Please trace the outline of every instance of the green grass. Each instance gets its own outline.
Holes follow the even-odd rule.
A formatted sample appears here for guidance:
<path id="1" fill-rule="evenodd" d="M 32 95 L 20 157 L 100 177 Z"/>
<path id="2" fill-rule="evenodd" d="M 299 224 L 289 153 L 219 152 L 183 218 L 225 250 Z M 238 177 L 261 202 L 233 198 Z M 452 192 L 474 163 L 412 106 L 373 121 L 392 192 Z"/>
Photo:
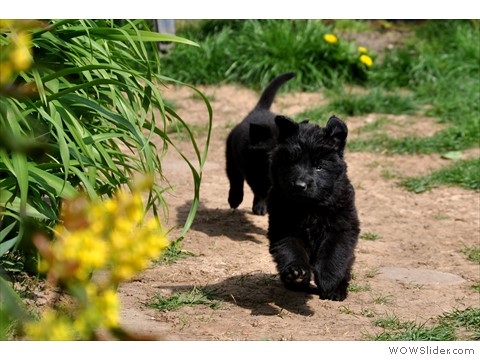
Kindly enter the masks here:
<path id="1" fill-rule="evenodd" d="M 429 104 L 430 108 L 425 114 L 434 117 L 446 125 L 445 129 L 429 137 L 407 136 L 403 138 L 392 138 L 380 132 L 368 138 L 352 140 L 348 145 L 349 151 L 367 151 L 394 154 L 421 154 L 444 153 L 468 149 L 479 145 L 480 123 L 480 49 L 480 28 L 467 21 L 429 21 L 423 26 L 417 28 L 413 37 L 406 40 L 406 45 L 387 52 L 384 60 L 371 75 L 369 86 L 392 91 L 399 88 L 405 88 L 411 91 L 412 104 Z M 463 187 L 469 189 L 479 189 L 479 159 L 460 161 L 452 166 L 435 172 L 428 176 L 403 181 L 402 185 L 411 191 L 420 192 L 445 184 Z M 358 103 L 358 98 L 337 101 L 338 113 L 345 111 L 351 115 L 359 113 L 366 104 Z M 401 111 L 408 114 L 411 110 Z M 330 104 L 328 110 L 333 111 Z"/>
<path id="2" fill-rule="evenodd" d="M 318 89 L 320 85 L 329 87 L 345 82 L 364 83 L 368 77 L 368 70 L 359 60 L 360 54 L 355 44 L 340 38 L 337 44 L 329 44 L 324 39 L 325 34 L 334 32 L 333 26 L 321 20 L 205 20 L 191 27 L 185 27 L 177 33 L 182 36 L 200 43 L 200 51 L 177 46 L 164 58 L 163 69 L 175 78 L 195 84 L 215 84 L 229 82 L 239 83 L 257 89 L 263 88 L 276 76 L 284 72 L 296 71 L 298 76 L 284 85 L 285 89 Z"/>
<path id="3" fill-rule="evenodd" d="M 332 100 L 329 105 L 330 109 L 347 116 L 355 116 L 373 113 L 394 114 L 414 114 L 417 107 L 414 97 L 411 95 L 402 95 L 394 93 L 388 93 L 381 89 L 374 89 L 366 94 L 359 94 L 355 95 L 349 94 L 345 94 Z"/>
<path id="4" fill-rule="evenodd" d="M 182 249 L 181 245 L 181 240 L 177 240 L 172 242 L 159 259 L 155 262 L 158 264 L 166 264 L 170 265 L 175 263 L 179 260 L 187 258 L 196 256 L 195 254 Z"/>
<path id="5" fill-rule="evenodd" d="M 208 290 L 204 288 L 194 287 L 192 290 L 179 292 L 175 293 L 168 297 L 158 294 L 147 303 L 147 306 L 162 311 L 172 311 L 187 306 L 204 305 L 214 309 L 218 309 L 221 303 L 214 290 Z"/>
<path id="6" fill-rule="evenodd" d="M 471 289 L 476 292 L 480 294 L 480 278 L 475 280 L 475 284 L 470 286 Z"/>
<path id="7" fill-rule="evenodd" d="M 379 153 L 398 154 L 422 154 L 443 153 L 460 150 L 464 150 L 472 147 L 478 145 L 478 140 L 476 131 L 478 126 L 473 123 L 463 128 L 449 128 L 430 137 L 407 136 L 403 138 L 391 138 L 384 134 L 380 134 L 364 139 L 357 139 L 351 140 L 348 144 L 349 151 L 367 151 Z"/>
<path id="8" fill-rule="evenodd" d="M 351 283 L 348 288 L 348 291 L 351 292 L 365 292 L 373 290 L 369 284 L 361 285 L 357 283 Z"/>
<path id="9" fill-rule="evenodd" d="M 446 312 L 435 319 L 433 325 L 421 324 L 411 321 L 404 322 L 400 321 L 396 315 L 388 315 L 374 321 L 374 325 L 383 328 L 382 332 L 376 335 L 367 335 L 369 340 L 382 341 L 442 341 L 465 340 L 480 340 L 480 308 L 467 308 L 463 310 L 454 310 L 450 312 Z"/>
<path id="10" fill-rule="evenodd" d="M 373 268 L 369 270 L 365 273 L 365 277 L 368 278 L 373 278 L 379 274 L 380 272 L 381 271 L 377 268 Z"/>
<path id="11" fill-rule="evenodd" d="M 342 19 L 338 19 L 333 21 L 334 29 L 339 31 L 360 32 L 366 32 L 370 30 L 371 28 L 369 22 L 365 20 Z"/>
<path id="12" fill-rule="evenodd" d="M 385 305 L 388 305 L 393 303 L 393 300 L 391 295 L 379 295 L 372 299 L 375 304 Z"/>
<path id="13" fill-rule="evenodd" d="M 12 84 L 0 85 L 0 206 L 2 210 L 0 222 L 0 256 L 13 249 L 28 246 L 32 230 L 48 232 L 57 221 L 62 201 L 85 193 L 93 201 L 111 196 L 119 189 L 131 184 L 136 173 L 162 177 L 162 160 L 168 148 L 177 151 L 189 165 L 194 182 L 194 192 L 191 210 L 184 227 L 183 236 L 191 224 L 199 201 L 199 190 L 202 170 L 207 156 L 212 116 L 212 111 L 208 100 L 199 92 L 209 113 L 207 145 L 199 147 L 192 132 L 185 131 L 195 151 L 192 157 L 185 156 L 169 136 L 167 129 L 171 122 L 180 123 L 188 130 L 187 125 L 163 99 L 160 90 L 167 83 L 179 83 L 161 69 L 156 42 L 168 40 L 177 42 L 176 46 L 197 45 L 190 41 L 149 31 L 147 22 L 141 20 L 116 22 L 108 20 L 82 20 L 69 19 L 51 21 L 31 30 L 34 62 L 31 68 L 21 72 L 11 79 Z M 167 181 L 154 181 L 144 208 L 157 216 L 168 208 L 163 196 L 170 187 Z M 0 44 L 2 51 L 9 48 L 9 30 L 1 29 Z M 27 85 L 36 90 L 28 97 L 18 95 L 13 90 Z"/>
<path id="14" fill-rule="evenodd" d="M 480 265 L 480 247 L 478 246 L 465 246 L 459 251 L 462 253 L 466 256 L 468 260 L 475 263 Z"/>
<path id="15" fill-rule="evenodd" d="M 351 94 L 343 91 L 335 92 L 331 91 L 326 93 L 330 100 L 329 104 L 321 107 L 314 107 L 296 115 L 300 119 L 310 119 L 314 122 L 323 124 L 332 113 L 348 120 L 348 116 L 358 116 L 372 113 L 393 114 L 414 114 L 417 110 L 417 104 L 413 96 L 391 93 L 381 89 L 374 89 L 365 94 Z M 363 130 L 367 131 L 371 131 L 374 126 L 378 128 L 389 119 L 384 119 L 379 121 L 374 125 L 369 125 Z"/>
<path id="16" fill-rule="evenodd" d="M 420 193 L 437 187 L 443 185 L 453 185 L 468 189 L 476 190 L 480 189 L 480 158 L 473 158 L 475 159 L 460 160 L 449 166 L 433 172 L 427 176 L 412 178 L 407 178 L 401 181 L 400 185 L 404 187 L 408 190 L 416 193 Z"/>
<path id="17" fill-rule="evenodd" d="M 375 241 L 381 239 L 381 236 L 371 231 L 368 231 L 361 233 L 360 238 L 364 240 Z"/>

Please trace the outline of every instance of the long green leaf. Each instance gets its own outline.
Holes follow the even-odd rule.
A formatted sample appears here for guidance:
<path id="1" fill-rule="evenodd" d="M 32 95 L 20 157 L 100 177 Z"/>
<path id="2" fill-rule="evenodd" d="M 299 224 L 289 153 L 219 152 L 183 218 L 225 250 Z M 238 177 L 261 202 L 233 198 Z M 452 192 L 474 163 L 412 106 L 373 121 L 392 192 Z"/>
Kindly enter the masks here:
<path id="1" fill-rule="evenodd" d="M 123 30 L 108 28 L 92 28 L 87 31 L 93 37 L 107 40 L 128 41 L 130 39 L 141 42 L 159 42 L 164 41 L 181 43 L 198 47 L 199 45 L 196 43 L 187 39 L 173 35 L 167 34 L 162 34 L 149 31 L 139 30 Z M 69 29 L 64 31 L 67 38 L 71 38 L 86 35 L 85 29 Z"/>
<path id="2" fill-rule="evenodd" d="M 27 203 L 28 192 L 29 182 L 28 164 L 26 156 L 22 153 L 14 152 L 12 155 L 12 164 L 14 169 L 14 173 L 16 177 L 20 191 L 20 210 L 19 208 L 21 214 L 25 214 Z"/>
<path id="3" fill-rule="evenodd" d="M 67 183 L 62 179 L 43 170 L 30 163 L 28 165 L 28 169 L 30 173 L 30 179 L 31 181 L 40 185 L 49 190 L 57 196 L 63 198 L 70 198 L 74 197 L 79 194 L 76 189 L 71 185 Z"/>

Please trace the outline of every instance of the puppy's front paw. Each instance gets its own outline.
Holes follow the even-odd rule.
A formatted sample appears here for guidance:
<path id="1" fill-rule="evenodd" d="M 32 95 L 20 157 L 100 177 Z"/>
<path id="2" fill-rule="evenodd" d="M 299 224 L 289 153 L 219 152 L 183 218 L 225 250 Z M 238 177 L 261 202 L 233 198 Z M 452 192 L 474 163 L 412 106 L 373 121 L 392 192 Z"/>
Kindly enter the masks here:
<path id="1" fill-rule="evenodd" d="M 235 209 L 242 203 L 243 199 L 243 191 L 233 190 L 235 189 L 230 189 L 229 194 L 228 200 L 229 204 L 232 209 Z"/>
<path id="2" fill-rule="evenodd" d="M 281 274 L 281 278 L 286 288 L 297 291 L 304 291 L 309 288 L 309 286 L 311 275 L 310 269 L 309 269 L 302 265 L 297 264 L 293 264 L 286 268 Z"/>
<path id="3" fill-rule="evenodd" d="M 255 215 L 260 215 L 262 216 L 266 214 L 267 212 L 267 206 L 265 200 L 259 200 L 261 201 L 254 202 L 252 210 Z"/>

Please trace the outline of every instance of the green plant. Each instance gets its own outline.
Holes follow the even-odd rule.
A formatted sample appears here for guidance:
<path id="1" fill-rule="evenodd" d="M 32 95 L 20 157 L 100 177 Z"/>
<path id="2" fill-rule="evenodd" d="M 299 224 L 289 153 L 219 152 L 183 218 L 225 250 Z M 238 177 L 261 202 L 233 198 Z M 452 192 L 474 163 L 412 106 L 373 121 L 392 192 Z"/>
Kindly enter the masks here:
<path id="1" fill-rule="evenodd" d="M 408 190 L 416 193 L 420 193 L 442 185 L 456 185 L 468 189 L 476 190 L 480 188 L 480 158 L 475 158 L 473 159 L 459 160 L 447 167 L 431 172 L 428 176 L 408 178 L 401 181 L 399 184 Z"/>
<path id="2" fill-rule="evenodd" d="M 381 341 L 442 341 L 465 340 L 480 340 L 480 308 L 469 308 L 462 310 L 456 309 L 450 312 L 446 312 L 434 319 L 434 325 L 429 326 L 425 323 L 419 324 L 413 321 L 401 322 L 396 315 L 389 315 L 374 321 L 375 325 L 384 328 L 383 332 L 376 335 L 366 335 L 370 340 Z"/>
<path id="3" fill-rule="evenodd" d="M 362 310 L 360 314 L 365 317 L 374 317 L 376 314 L 374 310 L 370 309 L 362 309 Z"/>
<path id="4" fill-rule="evenodd" d="M 378 319 L 374 320 L 374 325 L 385 329 L 394 330 L 398 330 L 402 328 L 402 326 L 404 326 L 396 315 L 387 315 L 383 317 Z"/>
<path id="5" fill-rule="evenodd" d="M 350 307 L 346 306 L 341 306 L 339 309 L 340 313 L 347 314 L 349 315 L 354 313 L 352 309 Z"/>
<path id="6" fill-rule="evenodd" d="M 165 251 L 163 252 L 161 257 L 157 260 L 154 261 L 159 264 L 166 264 L 170 265 L 176 263 L 178 260 L 183 259 L 190 257 L 196 256 L 195 254 L 182 249 L 182 243 L 181 239 L 172 241 Z"/>
<path id="7" fill-rule="evenodd" d="M 362 292 L 371 291 L 371 287 L 370 284 L 361 285 L 357 283 L 351 283 L 348 288 L 348 291 L 351 292 Z"/>
<path id="8" fill-rule="evenodd" d="M 366 272 L 365 276 L 368 278 L 372 278 L 379 274 L 380 272 L 381 271 L 377 268 L 374 268 Z"/>
<path id="9" fill-rule="evenodd" d="M 466 246 L 466 245 L 459 251 L 462 253 L 466 256 L 468 260 L 480 265 L 480 247 L 478 246 Z"/>
<path id="10" fill-rule="evenodd" d="M 416 28 L 414 35 L 406 41 L 406 45 L 387 52 L 384 60 L 371 74 L 369 85 L 379 88 L 391 89 L 402 87 L 410 89 L 417 103 L 432 105 L 427 115 L 436 117 L 450 127 L 428 138 L 408 137 L 404 139 L 392 139 L 385 136 L 379 136 L 365 140 L 356 140 L 350 143 L 350 150 L 386 151 L 393 153 L 444 153 L 448 151 L 461 150 L 478 145 L 478 134 L 480 130 L 480 120 L 478 116 L 480 109 L 480 102 L 477 96 L 471 96 L 480 92 L 480 49 L 477 45 L 480 40 L 480 28 L 467 21 L 448 20 L 444 21 L 428 21 L 424 26 Z"/>
<path id="11" fill-rule="evenodd" d="M 322 85 L 330 87 L 337 83 L 345 81 L 361 83 L 368 79 L 369 68 L 360 59 L 361 55 L 356 45 L 341 38 L 325 36 L 333 35 L 333 27 L 320 20 L 266 20 L 222 21 L 211 20 L 202 22 L 193 30 L 181 34 L 199 43 L 202 49 L 199 53 L 183 47 L 176 47 L 165 59 L 165 70 L 177 79 L 193 83 L 214 84 L 225 82 L 235 82 L 259 89 L 265 87 L 273 78 L 281 73 L 296 71 L 298 76 L 286 85 L 286 89 L 316 89 Z"/>
<path id="12" fill-rule="evenodd" d="M 170 41 L 194 45 L 191 41 L 150 31 L 146 22 L 140 20 L 119 22 L 104 20 L 55 20 L 29 29 L 33 51 L 33 62 L 30 68 L 24 68 L 2 83 L 0 90 L 0 246 L 0 256 L 22 244 L 27 246 L 29 225 L 51 228 L 58 221 L 62 200 L 72 198 L 84 192 L 92 199 L 111 196 L 115 190 L 127 185 L 137 172 L 163 178 L 161 160 L 168 148 L 174 148 L 188 164 L 195 182 L 192 206 L 181 237 L 191 225 L 198 204 L 199 188 L 209 143 L 212 115 L 212 110 L 205 96 L 193 88 L 204 101 L 209 114 L 206 146 L 201 150 L 188 126 L 162 98 L 160 89 L 168 83 L 183 84 L 161 74 L 156 41 Z M 194 158 L 190 159 L 179 150 L 166 131 L 170 123 L 182 124 L 194 150 Z M 152 209 L 156 217 L 162 208 L 166 214 L 167 208 L 162 195 L 168 188 L 163 181 L 154 181 L 146 203 L 146 210 Z M 7 50 L 19 32 L 17 23 L 13 22 L 1 30 L 0 47 Z"/>
<path id="13" fill-rule="evenodd" d="M 45 235 L 38 233 L 34 235 L 33 241 L 41 256 L 39 271 L 46 274 L 52 288 L 58 287 L 64 294 L 69 296 L 70 305 L 67 309 L 57 305 L 57 301 L 53 299 L 53 305 L 43 310 L 39 319 L 30 316 L 24 311 L 19 298 L 12 295 L 13 291 L 5 281 L 0 282 L 0 293 L 6 293 L 0 299 L 0 316 L 16 327 L 15 335 L 31 340 L 92 340 L 97 338 L 100 329 L 119 339 L 131 339 L 127 333 L 121 328 L 119 318 L 119 301 L 116 292 L 120 282 L 129 280 L 135 275 L 147 267 L 151 259 L 158 256 L 168 245 L 168 241 L 163 230 L 155 219 L 146 220 L 141 192 L 143 184 L 131 185 L 136 189 L 132 194 L 122 191 L 106 201 L 98 201 L 90 202 L 81 196 L 65 204 L 61 220 L 54 228 L 55 238 L 52 242 Z M 95 271 L 102 272 L 102 279 L 93 279 L 92 275 Z M 2 328 L 0 336 L 8 336 L 8 329 Z"/>
<path id="14" fill-rule="evenodd" d="M 360 238 L 364 240 L 375 241 L 381 239 L 381 236 L 371 231 L 368 231 L 361 233 Z"/>
<path id="15" fill-rule="evenodd" d="M 470 286 L 470 287 L 472 290 L 477 292 L 480 293 L 480 279 L 477 279 L 473 282 L 475 282 L 475 284 Z"/>
<path id="16" fill-rule="evenodd" d="M 386 305 L 394 303 L 391 295 L 379 295 L 374 298 L 373 297 L 373 302 L 376 304 Z"/>
<path id="17" fill-rule="evenodd" d="M 162 311 L 169 311 L 178 309 L 185 306 L 205 305 L 213 309 L 217 309 L 220 306 L 221 302 L 218 298 L 218 296 L 214 290 L 210 290 L 203 288 L 195 287 L 189 291 L 183 291 L 175 293 L 168 297 L 163 296 L 159 294 L 155 295 L 147 304 L 147 306 Z"/>

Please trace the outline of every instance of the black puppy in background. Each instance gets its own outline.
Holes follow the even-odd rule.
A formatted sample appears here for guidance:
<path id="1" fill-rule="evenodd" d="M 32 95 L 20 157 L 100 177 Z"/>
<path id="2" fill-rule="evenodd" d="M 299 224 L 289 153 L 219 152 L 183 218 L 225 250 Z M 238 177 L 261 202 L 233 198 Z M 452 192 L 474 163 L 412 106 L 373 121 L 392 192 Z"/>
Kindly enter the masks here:
<path id="1" fill-rule="evenodd" d="M 270 245 L 270 252 L 275 260 L 281 279 L 287 289 L 312 292 L 310 281 L 312 275 L 321 299 L 341 301 L 347 297 L 347 290 L 351 275 L 351 270 L 354 260 L 354 252 L 360 231 L 355 202 L 354 189 L 347 176 L 347 166 L 343 157 L 348 130 L 344 122 L 333 115 L 324 128 L 306 123 L 297 123 L 283 116 L 277 116 L 275 120 L 279 130 L 278 145 L 272 153 L 271 162 L 271 187 L 268 198 L 269 225 L 268 234 Z"/>
<path id="2" fill-rule="evenodd" d="M 276 115 L 269 110 L 278 90 L 283 84 L 295 76 L 295 73 L 286 73 L 275 78 L 263 92 L 256 106 L 243 121 L 234 127 L 227 138 L 226 149 L 226 169 L 230 185 L 228 201 L 231 208 L 237 208 L 243 200 L 245 179 L 254 193 L 253 208 L 253 213 L 259 215 L 265 215 L 267 211 L 266 198 L 270 187 L 269 172 L 269 154 L 277 142 L 278 129 L 274 121 Z"/>

